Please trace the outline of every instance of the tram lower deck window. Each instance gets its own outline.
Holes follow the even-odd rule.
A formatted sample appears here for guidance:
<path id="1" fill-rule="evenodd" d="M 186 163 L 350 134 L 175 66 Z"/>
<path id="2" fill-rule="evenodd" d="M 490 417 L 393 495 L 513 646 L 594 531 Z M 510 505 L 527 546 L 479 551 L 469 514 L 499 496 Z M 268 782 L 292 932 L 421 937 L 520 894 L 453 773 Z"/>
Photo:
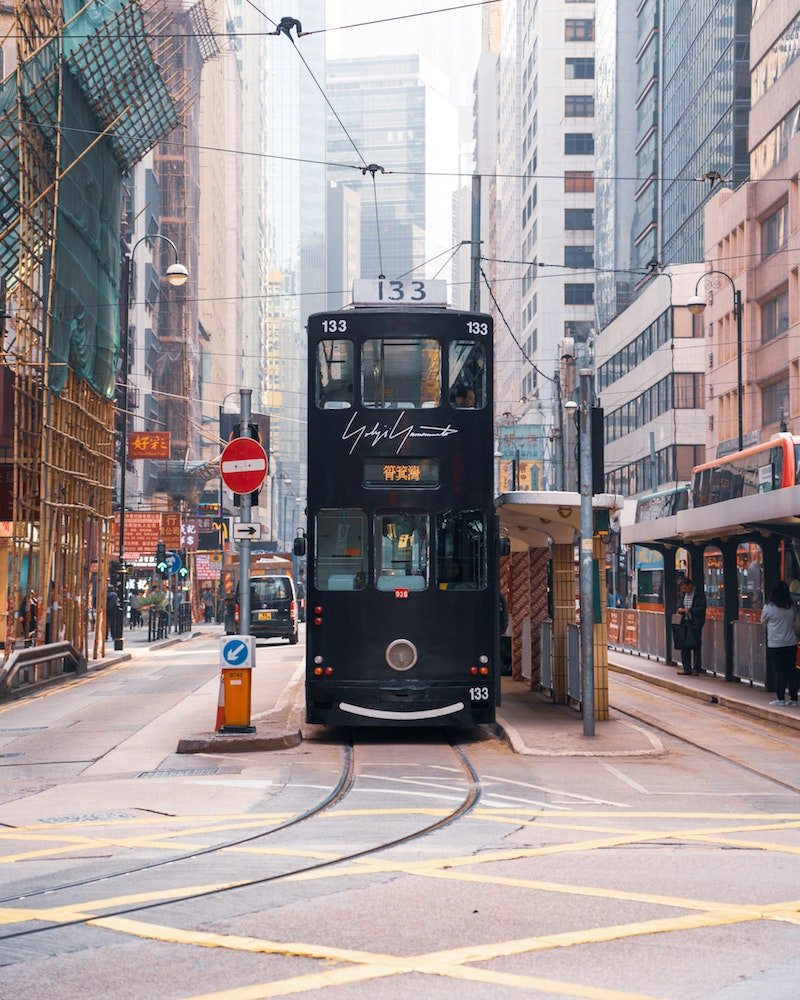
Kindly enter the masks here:
<path id="1" fill-rule="evenodd" d="M 471 509 L 445 511 L 437 515 L 436 532 L 436 584 L 440 590 L 481 590 L 487 587 L 487 567 L 486 544 L 487 534 L 486 517 L 483 511 Z"/>
<path id="2" fill-rule="evenodd" d="M 324 591 L 364 590 L 367 583 L 368 555 L 366 546 L 367 540 L 367 518 L 363 511 L 355 509 L 327 509 L 319 512 L 316 518 L 316 538 L 314 576 L 317 589 Z"/>
<path id="3" fill-rule="evenodd" d="M 381 591 L 392 591 L 399 588 L 415 591 L 427 589 L 428 580 L 428 546 L 429 528 L 428 515 L 421 513 L 399 512 L 377 514 L 374 523 L 376 588 Z"/>

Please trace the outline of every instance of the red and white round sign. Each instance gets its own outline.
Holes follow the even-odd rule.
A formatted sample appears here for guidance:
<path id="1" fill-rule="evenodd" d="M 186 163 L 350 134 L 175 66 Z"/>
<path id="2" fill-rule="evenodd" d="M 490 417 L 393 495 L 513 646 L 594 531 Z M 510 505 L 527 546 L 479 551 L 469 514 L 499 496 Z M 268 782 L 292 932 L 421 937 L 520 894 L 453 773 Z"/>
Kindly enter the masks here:
<path id="1" fill-rule="evenodd" d="M 266 452 L 260 443 L 252 438 L 239 437 L 233 440 L 226 445 L 220 458 L 220 471 L 225 487 L 238 494 L 247 494 L 260 488 L 267 474 L 268 464 Z"/>

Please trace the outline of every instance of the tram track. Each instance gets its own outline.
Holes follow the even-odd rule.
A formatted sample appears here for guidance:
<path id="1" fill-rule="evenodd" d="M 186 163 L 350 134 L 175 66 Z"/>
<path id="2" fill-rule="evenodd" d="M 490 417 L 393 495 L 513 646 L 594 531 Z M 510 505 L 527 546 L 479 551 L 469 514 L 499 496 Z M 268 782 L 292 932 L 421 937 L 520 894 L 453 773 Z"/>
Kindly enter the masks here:
<path id="1" fill-rule="evenodd" d="M 794 792 L 800 791 L 800 781 L 793 782 L 786 777 L 794 773 L 794 761 L 797 751 L 796 737 L 774 724 L 759 721 L 708 702 L 696 702 L 677 693 L 615 674 L 611 690 L 611 706 L 617 713 L 645 724 L 678 740 Z M 761 756 L 761 766 L 756 762 Z"/>
<path id="2" fill-rule="evenodd" d="M 467 789 L 462 801 L 445 815 L 419 829 L 348 854 L 259 878 L 151 902 L 30 928 L 0 935 L 0 942 L 16 940 L 51 931 L 88 924 L 95 920 L 129 916 L 173 904 L 218 896 L 236 890 L 245 890 L 354 861 L 421 839 L 456 822 L 473 810 L 480 800 L 482 792 L 481 780 L 463 747 L 450 739 L 449 745 L 455 754 L 466 777 Z M 267 830 L 160 861 L 108 874 L 100 875 L 1 899 L 0 905 L 7 905 L 132 875 L 184 861 L 214 854 L 268 837 L 316 817 L 342 802 L 353 789 L 357 778 L 355 771 L 355 747 L 352 738 L 346 744 L 342 771 L 335 787 L 322 801 L 302 814 Z"/>

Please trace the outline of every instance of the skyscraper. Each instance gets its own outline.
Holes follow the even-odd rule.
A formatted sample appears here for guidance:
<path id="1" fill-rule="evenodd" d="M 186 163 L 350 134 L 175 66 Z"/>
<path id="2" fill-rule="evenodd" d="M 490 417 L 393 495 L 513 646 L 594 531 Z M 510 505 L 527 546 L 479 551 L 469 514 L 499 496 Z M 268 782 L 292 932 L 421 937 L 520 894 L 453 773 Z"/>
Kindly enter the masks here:
<path id="1" fill-rule="evenodd" d="M 328 116 L 328 161 L 353 166 L 330 170 L 337 181 L 358 190 L 361 200 L 361 276 L 375 278 L 382 274 L 392 279 L 436 258 L 426 273 L 430 277 L 447 261 L 443 255 L 454 246 L 453 202 L 458 170 L 458 114 L 448 98 L 446 78 L 420 55 L 337 60 L 328 63 L 328 85 L 331 102 L 342 124 Z M 371 172 L 361 173 L 365 165 L 377 164 L 374 181 Z"/>

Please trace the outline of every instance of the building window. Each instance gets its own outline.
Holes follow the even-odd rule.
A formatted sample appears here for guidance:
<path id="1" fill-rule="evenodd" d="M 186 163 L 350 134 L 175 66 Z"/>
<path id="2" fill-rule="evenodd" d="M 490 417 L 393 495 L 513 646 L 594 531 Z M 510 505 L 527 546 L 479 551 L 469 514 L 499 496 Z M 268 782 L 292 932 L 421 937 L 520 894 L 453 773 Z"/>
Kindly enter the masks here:
<path id="1" fill-rule="evenodd" d="M 574 338 L 577 342 L 586 343 L 594 331 L 594 325 L 592 321 L 582 320 L 568 320 L 564 322 L 564 336 Z"/>
<path id="2" fill-rule="evenodd" d="M 594 287 L 593 283 L 565 283 L 564 288 L 564 301 L 565 305 L 594 305 Z"/>
<path id="3" fill-rule="evenodd" d="M 789 380 L 787 376 L 762 388 L 762 424 L 777 423 L 782 419 L 788 419 L 789 413 Z"/>
<path id="4" fill-rule="evenodd" d="M 594 41 L 594 21 L 591 19 L 565 19 L 565 41 Z"/>
<path id="5" fill-rule="evenodd" d="M 567 193 L 589 193 L 594 191 L 594 176 L 592 171 L 565 171 L 564 178 L 564 191 Z"/>
<path id="6" fill-rule="evenodd" d="M 787 238 L 788 204 L 784 203 L 776 210 L 764 219 L 761 225 L 761 234 L 762 256 L 765 258 L 785 247 Z"/>
<path id="7" fill-rule="evenodd" d="M 765 302 L 761 306 L 761 327 L 762 343 L 765 343 L 787 331 L 789 324 L 789 312 L 788 289 L 784 288 L 780 293 Z"/>
<path id="8" fill-rule="evenodd" d="M 592 133 L 566 133 L 564 139 L 564 151 L 565 155 L 592 155 L 594 152 L 594 137 Z"/>
<path id="9" fill-rule="evenodd" d="M 593 209 L 565 209 L 565 230 L 569 231 L 582 230 L 594 230 L 593 217 Z"/>
<path id="10" fill-rule="evenodd" d="M 593 245 L 585 245 L 583 246 L 566 246 L 564 249 L 564 262 L 566 267 L 587 268 L 594 268 L 594 250 Z"/>
<path id="11" fill-rule="evenodd" d="M 565 98 L 565 117 L 593 117 L 595 113 L 594 101 L 594 97 L 590 95 L 567 95 Z"/>
<path id="12" fill-rule="evenodd" d="M 567 58 L 565 61 L 565 79 L 594 79 L 595 73 L 595 60 L 591 57 L 581 57 L 579 58 Z"/>

